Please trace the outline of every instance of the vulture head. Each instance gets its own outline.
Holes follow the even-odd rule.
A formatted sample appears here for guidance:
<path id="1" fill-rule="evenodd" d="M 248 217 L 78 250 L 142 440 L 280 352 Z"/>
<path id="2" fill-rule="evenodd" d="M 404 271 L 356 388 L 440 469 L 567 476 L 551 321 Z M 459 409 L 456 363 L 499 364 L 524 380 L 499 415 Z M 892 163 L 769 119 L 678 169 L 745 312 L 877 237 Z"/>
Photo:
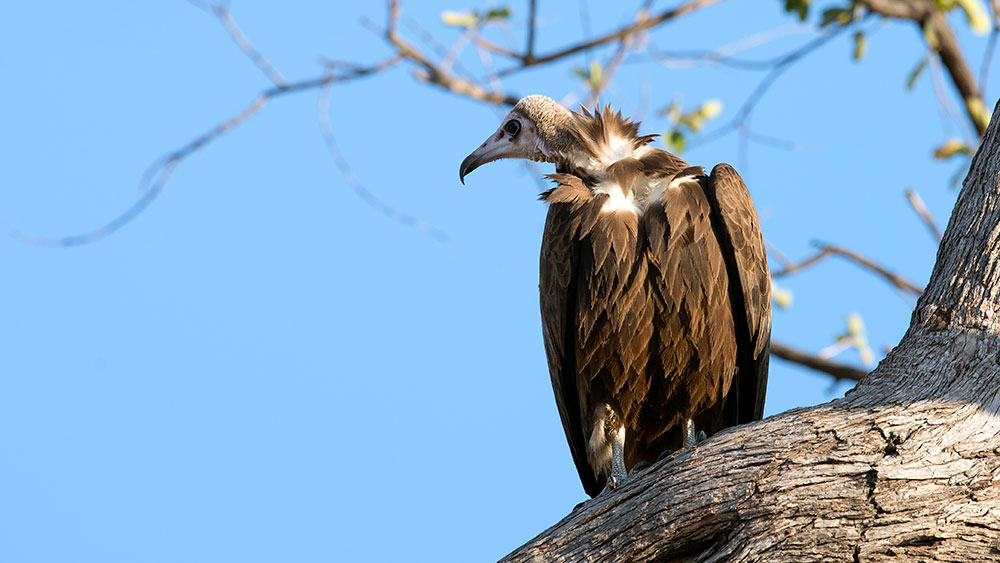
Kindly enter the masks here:
<path id="1" fill-rule="evenodd" d="M 505 158 L 517 158 L 554 163 L 560 168 L 574 171 L 578 176 L 599 179 L 607 176 L 617 162 L 633 162 L 651 153 L 652 149 L 648 145 L 656 135 L 638 136 L 638 124 L 622 117 L 621 112 L 612 112 L 610 107 L 596 108 L 592 112 L 583 107 L 580 113 L 571 111 L 552 99 L 539 95 L 531 95 L 521 99 L 504 119 L 499 128 L 460 164 L 460 180 L 483 164 Z"/>
<path id="2" fill-rule="evenodd" d="M 576 141 L 573 134 L 573 126 L 576 114 L 550 98 L 538 94 L 522 98 L 504 119 L 499 128 L 478 148 L 462 161 L 460 168 L 460 179 L 463 183 L 466 175 L 482 165 L 497 160 L 507 158 L 519 158 L 542 162 L 557 162 L 576 152 Z"/>

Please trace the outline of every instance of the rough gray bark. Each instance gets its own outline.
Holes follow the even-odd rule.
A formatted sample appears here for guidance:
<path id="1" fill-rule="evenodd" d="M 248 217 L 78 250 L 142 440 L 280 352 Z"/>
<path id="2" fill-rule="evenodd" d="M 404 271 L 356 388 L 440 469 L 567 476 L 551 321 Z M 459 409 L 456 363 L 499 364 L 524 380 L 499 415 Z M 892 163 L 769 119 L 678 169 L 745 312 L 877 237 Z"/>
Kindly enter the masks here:
<path id="1" fill-rule="evenodd" d="M 798 409 L 726 431 L 641 473 L 616 492 L 601 494 L 502 560 L 507 561 L 956 561 L 1000 561 L 1000 244 L 1000 108 L 998 104 L 948 224 L 927 289 L 918 302 L 906 336 L 872 373 L 842 399 L 811 408 Z"/>

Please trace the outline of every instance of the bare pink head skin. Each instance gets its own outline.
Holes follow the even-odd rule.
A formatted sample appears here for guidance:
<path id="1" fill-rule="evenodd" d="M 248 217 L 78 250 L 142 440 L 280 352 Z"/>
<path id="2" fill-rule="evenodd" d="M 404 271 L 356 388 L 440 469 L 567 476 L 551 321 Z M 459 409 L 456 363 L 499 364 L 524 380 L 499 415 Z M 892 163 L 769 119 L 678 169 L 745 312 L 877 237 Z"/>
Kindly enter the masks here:
<path id="1" fill-rule="evenodd" d="M 460 167 L 460 179 L 464 184 L 464 177 L 477 168 L 487 163 L 506 158 L 518 158 L 542 162 L 556 162 L 577 150 L 577 144 L 571 130 L 574 114 L 554 100 L 540 95 L 533 95 L 522 98 L 503 120 L 499 128 L 478 148 L 464 159 Z"/>

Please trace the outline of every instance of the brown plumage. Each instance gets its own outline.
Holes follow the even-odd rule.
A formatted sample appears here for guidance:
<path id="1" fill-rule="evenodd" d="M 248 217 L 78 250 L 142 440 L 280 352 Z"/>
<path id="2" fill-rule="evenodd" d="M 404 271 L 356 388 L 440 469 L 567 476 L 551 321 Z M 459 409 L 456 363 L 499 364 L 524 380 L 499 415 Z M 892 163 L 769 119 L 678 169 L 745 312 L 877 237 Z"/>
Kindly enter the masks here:
<path id="1" fill-rule="evenodd" d="M 488 161 L 511 156 L 556 163 L 558 173 L 547 176 L 557 185 L 540 196 L 549 207 L 541 249 L 540 296 L 544 340 L 552 383 L 567 439 L 585 490 L 594 497 L 612 476 L 620 478 L 639 461 L 655 461 L 662 451 L 678 449 L 694 439 L 688 420 L 709 435 L 727 427 L 761 418 L 767 374 L 770 328 L 770 283 L 760 228 L 749 193 L 736 171 L 722 163 L 708 175 L 672 154 L 649 146 L 654 136 L 638 136 L 638 125 L 607 109 L 573 113 L 545 97 L 533 96 L 521 100 L 494 135 L 462 163 L 461 177 Z"/>

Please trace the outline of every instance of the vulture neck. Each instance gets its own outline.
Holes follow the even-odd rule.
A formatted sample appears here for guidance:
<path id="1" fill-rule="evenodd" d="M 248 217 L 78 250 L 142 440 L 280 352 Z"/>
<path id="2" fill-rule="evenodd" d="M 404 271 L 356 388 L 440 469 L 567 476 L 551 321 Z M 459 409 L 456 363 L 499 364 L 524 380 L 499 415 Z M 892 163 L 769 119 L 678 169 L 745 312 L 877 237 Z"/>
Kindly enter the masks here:
<path id="1" fill-rule="evenodd" d="M 580 114 L 559 106 L 547 111 L 543 118 L 536 121 L 548 153 L 557 166 L 557 171 L 572 174 L 581 178 L 594 195 L 605 194 L 609 197 L 605 210 L 628 210 L 640 215 L 649 202 L 663 193 L 672 177 L 671 171 L 662 169 L 660 165 L 666 153 L 649 146 L 655 135 L 638 136 L 638 124 L 607 107 L 602 110 L 597 108 L 592 112 L 584 108 Z M 679 165 L 684 163 L 670 154 L 668 159 L 674 159 Z"/>
<path id="2" fill-rule="evenodd" d="M 559 148 L 552 151 L 558 172 L 568 173 L 580 177 L 594 195 L 606 194 L 608 198 L 604 211 L 630 211 L 640 216 L 649 202 L 661 196 L 673 176 L 660 173 L 650 174 L 645 160 L 656 153 L 664 153 L 648 145 L 654 136 L 638 137 L 635 132 L 638 126 L 607 112 L 603 115 L 572 114 L 575 119 L 570 122 L 556 144 Z"/>

